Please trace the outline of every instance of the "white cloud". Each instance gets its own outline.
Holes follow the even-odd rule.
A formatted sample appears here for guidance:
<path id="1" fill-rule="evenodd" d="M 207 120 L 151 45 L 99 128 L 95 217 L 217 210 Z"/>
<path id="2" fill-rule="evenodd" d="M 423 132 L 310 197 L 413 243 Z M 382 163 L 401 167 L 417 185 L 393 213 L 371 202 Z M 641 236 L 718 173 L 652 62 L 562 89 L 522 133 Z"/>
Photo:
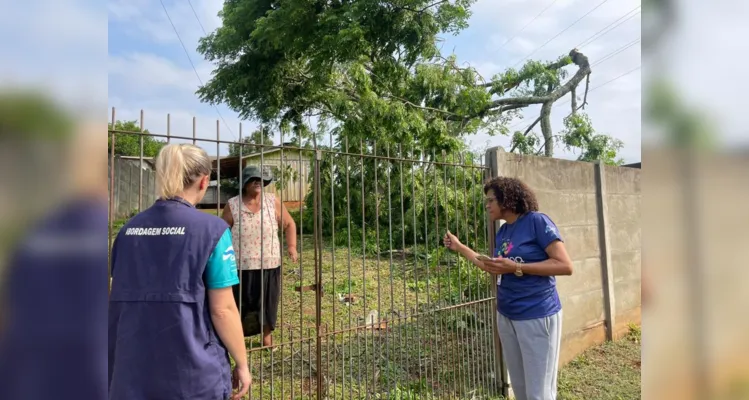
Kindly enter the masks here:
<path id="1" fill-rule="evenodd" d="M 130 35 L 165 45 L 175 45 L 180 46 L 179 39 L 181 39 L 190 52 L 194 53 L 199 38 L 205 36 L 203 29 L 208 33 L 219 27 L 221 22 L 217 15 L 222 3 L 208 0 L 194 0 L 190 2 L 194 8 L 194 13 L 187 1 L 169 0 L 163 0 L 164 7 L 157 1 L 135 0 L 110 0 L 109 5 L 110 18 L 125 27 Z M 176 29 L 179 37 L 175 34 L 174 29 Z"/>
<path id="2" fill-rule="evenodd" d="M 122 83 L 124 90 L 136 92 L 145 95 L 162 93 L 166 90 L 177 90 L 172 95 L 192 95 L 198 89 L 200 82 L 191 66 L 184 68 L 177 65 L 174 61 L 158 55 L 146 53 L 131 53 L 124 56 L 110 56 L 109 63 L 109 70 L 110 78 L 115 83 Z M 211 65 L 203 62 L 196 67 L 197 72 L 203 82 L 206 82 L 203 77 L 210 77 Z"/>
<path id="3" fill-rule="evenodd" d="M 3 61 L 0 67 L 0 87 L 34 88 L 69 106 L 88 110 L 106 102 L 106 62 L 107 30 L 105 9 L 99 3 L 84 1 L 55 2 L 47 0 L 32 0 L 25 2 L 6 2 L 0 15 L 0 36 L 6 38 L 3 44 Z"/>

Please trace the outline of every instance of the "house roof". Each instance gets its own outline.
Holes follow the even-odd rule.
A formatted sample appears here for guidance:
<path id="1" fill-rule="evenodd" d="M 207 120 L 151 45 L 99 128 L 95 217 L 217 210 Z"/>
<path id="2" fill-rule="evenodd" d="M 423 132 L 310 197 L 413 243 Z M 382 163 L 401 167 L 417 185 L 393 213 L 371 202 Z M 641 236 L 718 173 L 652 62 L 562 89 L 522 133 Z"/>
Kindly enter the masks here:
<path id="1" fill-rule="evenodd" d="M 219 162 L 217 162 L 216 157 L 212 157 L 212 164 L 213 172 L 210 179 L 214 180 L 217 178 L 217 169 L 219 164 L 220 166 L 222 179 L 237 178 L 239 174 L 239 156 L 232 156 L 230 157 L 221 157 Z M 244 160 L 243 165 L 247 164 L 246 160 L 259 157 L 258 156 L 272 154 L 281 151 L 283 148 L 273 148 L 263 152 L 259 152 L 246 155 L 242 155 L 242 159 Z M 284 151 L 299 152 L 299 149 L 295 148 L 284 148 Z"/>
<path id="2" fill-rule="evenodd" d="M 133 162 L 140 161 L 141 157 L 139 156 L 117 156 L 117 158 L 124 160 L 133 161 Z M 148 164 L 151 168 L 155 168 L 155 162 L 153 157 L 142 157 L 142 159 L 144 163 Z"/>

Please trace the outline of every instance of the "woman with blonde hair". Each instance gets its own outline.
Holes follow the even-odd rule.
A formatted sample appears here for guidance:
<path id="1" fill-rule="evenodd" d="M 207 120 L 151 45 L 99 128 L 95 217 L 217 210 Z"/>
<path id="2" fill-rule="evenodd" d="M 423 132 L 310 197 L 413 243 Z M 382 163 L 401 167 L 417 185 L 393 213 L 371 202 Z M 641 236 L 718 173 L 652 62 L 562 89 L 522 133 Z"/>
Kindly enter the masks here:
<path id="1" fill-rule="evenodd" d="M 195 206 L 204 196 L 210 180 L 211 162 L 203 148 L 188 144 L 169 144 L 161 150 L 156 160 L 157 187 L 159 198 L 152 206 L 133 217 L 122 227 L 113 245 L 111 260 L 113 280 L 109 303 L 109 363 L 108 380 L 110 400 L 183 399 L 219 400 L 239 399 L 247 393 L 251 382 L 241 324 L 231 287 L 239 283 L 229 226 L 220 218 L 197 210 Z M 232 374 L 229 353 L 237 364 Z M 232 395 L 233 387 L 239 390 Z"/>

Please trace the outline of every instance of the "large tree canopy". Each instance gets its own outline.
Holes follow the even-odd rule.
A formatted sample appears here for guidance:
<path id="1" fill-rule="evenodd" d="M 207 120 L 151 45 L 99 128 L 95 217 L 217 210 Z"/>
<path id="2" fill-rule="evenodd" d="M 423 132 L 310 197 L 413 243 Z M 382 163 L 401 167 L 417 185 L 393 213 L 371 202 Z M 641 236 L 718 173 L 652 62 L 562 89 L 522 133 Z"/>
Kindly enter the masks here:
<path id="1" fill-rule="evenodd" d="M 202 100 L 212 103 L 225 103 L 243 117 L 277 125 L 286 132 L 303 137 L 311 135 L 308 116 L 315 116 L 334 131 L 339 140 L 346 138 L 356 147 L 360 140 L 375 140 L 384 144 L 398 143 L 409 149 L 419 148 L 431 153 L 464 149 L 463 136 L 481 131 L 513 135 L 513 150 L 531 154 L 539 143 L 547 156 L 552 156 L 555 140 L 580 151 L 582 160 L 615 153 L 620 143 L 593 131 L 584 115 L 578 112 L 575 99 L 561 136 L 552 134 L 550 121 L 551 107 L 556 101 L 575 90 L 591 71 L 587 57 L 574 49 L 550 62 L 528 61 L 518 70 L 510 69 L 487 80 L 471 67 L 458 63 L 454 56 L 443 56 L 439 50 L 440 35 L 455 34 L 467 26 L 472 0 L 227 0 L 220 15 L 224 25 L 201 40 L 199 51 L 217 66 L 212 79 L 197 91 Z M 543 133 L 543 142 L 529 129 L 524 132 L 508 132 L 507 122 L 518 115 L 519 110 L 534 104 L 542 105 L 537 124 Z M 568 65 L 576 68 L 570 79 Z"/>

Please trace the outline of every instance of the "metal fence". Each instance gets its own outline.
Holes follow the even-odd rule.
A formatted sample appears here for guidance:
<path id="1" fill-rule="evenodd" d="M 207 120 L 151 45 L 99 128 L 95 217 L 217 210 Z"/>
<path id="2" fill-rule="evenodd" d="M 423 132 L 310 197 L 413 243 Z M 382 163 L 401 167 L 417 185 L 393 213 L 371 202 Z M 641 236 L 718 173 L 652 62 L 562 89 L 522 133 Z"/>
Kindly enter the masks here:
<path id="1" fill-rule="evenodd" d="M 481 157 L 471 154 L 427 154 L 417 148 L 359 140 L 356 144 L 330 135 L 326 144 L 313 142 L 307 147 L 260 145 L 264 148 L 309 155 L 312 162 L 309 182 L 294 182 L 311 187 L 299 210 L 291 210 L 296 223 L 299 260 L 293 264 L 286 255 L 285 232 L 279 232 L 281 289 L 277 327 L 273 334 L 275 352 L 261 345 L 260 337 L 248 337 L 249 361 L 254 380 L 249 399 L 409 399 L 498 398 L 507 391 L 497 333 L 493 278 L 443 248 L 442 238 L 448 229 L 475 250 L 487 254 L 493 251 L 493 226 L 485 216 L 482 183 L 490 174 Z M 218 124 L 215 140 L 193 137 L 168 135 L 148 134 L 169 142 L 188 141 L 219 152 L 219 144 L 238 143 L 219 139 Z M 109 134 L 113 144 L 120 135 L 147 135 L 139 132 L 124 132 L 113 129 L 116 115 L 113 108 Z M 110 245 L 116 231 L 110 207 Z M 116 186 L 115 171 L 111 171 L 111 187 Z M 203 210 L 220 215 L 219 204 L 213 210 Z M 222 177 L 218 161 L 216 174 Z M 151 205 L 142 202 L 142 210 Z"/>

